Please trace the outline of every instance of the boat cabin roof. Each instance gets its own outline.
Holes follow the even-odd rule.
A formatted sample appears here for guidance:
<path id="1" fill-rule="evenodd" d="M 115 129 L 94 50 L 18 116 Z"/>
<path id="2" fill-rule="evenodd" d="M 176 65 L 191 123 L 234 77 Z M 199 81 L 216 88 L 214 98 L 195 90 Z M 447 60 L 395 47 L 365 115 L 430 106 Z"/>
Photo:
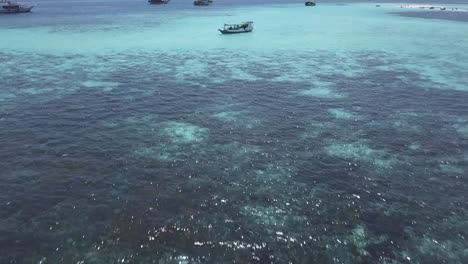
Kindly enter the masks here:
<path id="1" fill-rule="evenodd" d="M 17 3 L 4 2 L 0 2 L 0 3 L 3 7 L 4 8 L 18 8 L 21 6 Z"/>
<path id="2" fill-rule="evenodd" d="M 19 5 L 19 4 L 15 2 L 8 1 L 4 0 L 6 1 L 0 0 L 0 4 L 1 4 L 5 5 L 3 4 L 10 5 Z"/>
<path id="3" fill-rule="evenodd" d="M 235 26 L 249 24 L 253 24 L 253 22 L 251 21 L 247 21 L 249 22 L 243 22 L 236 24 L 223 24 L 226 26 Z"/>

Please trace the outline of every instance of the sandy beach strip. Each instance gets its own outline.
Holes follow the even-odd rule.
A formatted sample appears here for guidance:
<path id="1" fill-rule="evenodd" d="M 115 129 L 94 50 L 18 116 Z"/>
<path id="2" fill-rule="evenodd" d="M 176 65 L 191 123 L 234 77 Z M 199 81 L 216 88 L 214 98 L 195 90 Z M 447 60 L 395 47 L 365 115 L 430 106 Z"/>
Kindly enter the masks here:
<path id="1" fill-rule="evenodd" d="M 468 12 L 468 8 L 449 7 L 443 6 L 431 5 L 425 4 L 421 5 L 413 4 L 405 4 L 407 5 L 402 5 L 398 6 L 401 8 L 408 9 L 423 9 L 439 11 L 447 11 L 464 12 Z"/>

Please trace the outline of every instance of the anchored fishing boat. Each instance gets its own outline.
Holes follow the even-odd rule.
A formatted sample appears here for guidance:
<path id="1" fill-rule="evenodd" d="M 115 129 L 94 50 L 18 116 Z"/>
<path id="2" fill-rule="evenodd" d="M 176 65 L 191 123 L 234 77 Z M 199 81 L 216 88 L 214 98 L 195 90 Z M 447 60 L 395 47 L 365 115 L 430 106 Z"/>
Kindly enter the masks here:
<path id="1" fill-rule="evenodd" d="M 243 22 L 239 24 L 224 24 L 224 28 L 222 29 L 217 29 L 223 34 L 229 34 L 244 33 L 251 32 L 253 29 L 253 22 L 251 21 L 247 21 L 249 22 Z"/>
<path id="2" fill-rule="evenodd" d="M 170 0 L 149 0 L 147 1 L 151 4 L 166 4 L 170 2 Z"/>
<path id="3" fill-rule="evenodd" d="M 211 0 L 195 0 L 193 4 L 197 6 L 207 6 L 212 4 L 214 2 Z"/>
<path id="4" fill-rule="evenodd" d="M 151 4 L 166 4 L 170 2 L 170 0 L 149 0 L 147 1 Z"/>
<path id="5" fill-rule="evenodd" d="M 315 2 L 311 1 L 306 1 L 305 4 L 305 6 L 314 6 L 317 4 Z"/>
<path id="6" fill-rule="evenodd" d="M 30 12 L 34 5 L 23 5 L 18 3 L 5 0 L 0 0 L 0 13 L 17 13 Z"/>

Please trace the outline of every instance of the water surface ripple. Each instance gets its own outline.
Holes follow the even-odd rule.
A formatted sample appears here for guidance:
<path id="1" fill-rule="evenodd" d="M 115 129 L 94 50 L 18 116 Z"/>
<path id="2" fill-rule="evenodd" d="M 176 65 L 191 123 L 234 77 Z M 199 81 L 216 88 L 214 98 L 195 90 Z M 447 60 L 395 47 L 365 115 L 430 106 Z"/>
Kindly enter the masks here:
<path id="1" fill-rule="evenodd" d="M 466 201 L 468 161 L 468 94 L 465 60 L 446 60 L 442 53 L 434 53 L 418 60 L 421 51 L 386 48 L 302 49 L 235 49 L 224 47 L 191 50 L 184 44 L 173 49 L 157 48 L 101 52 L 78 49 L 74 52 L 50 49 L 48 53 L 20 48 L 0 52 L 0 127 L 0 263 L 449 263 L 467 263 L 468 205 Z M 459 26 L 450 21 L 441 21 L 448 31 Z M 466 58 L 466 51 L 449 50 L 451 54 Z M 374 13 L 397 21 L 406 18 Z M 259 7 L 258 15 L 271 7 Z M 371 11 L 361 6 L 348 8 Z M 434 23 L 424 19 L 416 23 Z"/>

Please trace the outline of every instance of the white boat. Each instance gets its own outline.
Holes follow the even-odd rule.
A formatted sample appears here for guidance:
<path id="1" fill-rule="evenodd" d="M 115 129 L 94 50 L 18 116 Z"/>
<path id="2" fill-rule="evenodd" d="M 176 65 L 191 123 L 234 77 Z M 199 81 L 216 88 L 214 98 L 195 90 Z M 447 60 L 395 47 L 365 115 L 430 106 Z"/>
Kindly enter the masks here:
<path id="1" fill-rule="evenodd" d="M 222 29 L 217 29 L 223 34 L 229 34 L 244 33 L 251 32 L 253 29 L 253 22 L 251 21 L 247 21 L 249 22 L 243 22 L 239 24 L 224 24 L 224 28 Z"/>
<path id="2" fill-rule="evenodd" d="M 0 13 L 15 13 L 30 12 L 34 5 L 25 5 L 14 2 L 9 1 L 5 0 L 0 0 Z"/>

